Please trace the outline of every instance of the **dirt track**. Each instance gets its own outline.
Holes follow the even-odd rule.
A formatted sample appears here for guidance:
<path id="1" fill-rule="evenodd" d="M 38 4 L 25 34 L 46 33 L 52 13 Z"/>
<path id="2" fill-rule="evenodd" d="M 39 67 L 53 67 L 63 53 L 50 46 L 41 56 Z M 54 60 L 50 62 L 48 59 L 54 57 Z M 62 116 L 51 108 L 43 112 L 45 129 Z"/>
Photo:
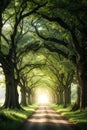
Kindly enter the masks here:
<path id="1" fill-rule="evenodd" d="M 40 106 L 30 118 L 28 119 L 27 120 L 24 124 L 23 123 L 19 129 L 20 130 L 78 130 L 78 128 L 76 128 L 73 124 L 66 120 L 64 120 L 62 116 L 50 108 L 51 107 L 45 106 Z"/>

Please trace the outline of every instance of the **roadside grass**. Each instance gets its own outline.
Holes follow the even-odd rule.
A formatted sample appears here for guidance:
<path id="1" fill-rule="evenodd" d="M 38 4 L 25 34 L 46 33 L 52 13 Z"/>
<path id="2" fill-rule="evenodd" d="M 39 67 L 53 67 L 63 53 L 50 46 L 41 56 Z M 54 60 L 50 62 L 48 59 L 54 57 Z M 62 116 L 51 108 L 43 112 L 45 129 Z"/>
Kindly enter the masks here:
<path id="1" fill-rule="evenodd" d="M 35 105 L 31 105 L 27 107 L 23 107 L 23 110 L 19 110 L 17 109 L 13 110 L 5 109 L 1 110 L 3 109 L 0 109 L 0 130 L 16 130 L 21 124 L 22 123 L 26 120 L 26 118 L 30 116 L 35 110 L 37 107 L 37 105 L 33 104 Z"/>
<path id="2" fill-rule="evenodd" d="M 67 118 L 65 119 L 68 119 L 78 126 L 79 128 L 80 126 L 81 130 L 86 130 L 87 128 L 87 109 L 80 111 L 81 110 L 74 111 L 76 112 L 70 111 L 71 109 L 71 107 L 65 108 L 62 107 L 64 106 L 60 106 L 53 104 L 50 105 L 50 106 L 57 111 L 57 112 L 63 114 L 61 115 L 65 115 L 63 116 Z"/>

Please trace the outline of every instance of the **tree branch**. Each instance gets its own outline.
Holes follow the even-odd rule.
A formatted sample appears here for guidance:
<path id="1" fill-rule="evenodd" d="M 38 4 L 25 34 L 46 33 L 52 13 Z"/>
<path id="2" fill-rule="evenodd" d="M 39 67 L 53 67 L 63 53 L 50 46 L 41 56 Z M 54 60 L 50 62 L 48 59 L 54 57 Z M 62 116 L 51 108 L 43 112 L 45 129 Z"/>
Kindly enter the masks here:
<path id="1" fill-rule="evenodd" d="M 46 47 L 49 51 L 53 52 L 57 52 L 57 53 L 62 55 L 66 58 L 68 58 L 68 54 L 67 54 L 63 51 L 59 49 L 54 46 L 49 44 L 49 45 L 45 43 L 44 42 L 44 47 Z"/>
<path id="2" fill-rule="evenodd" d="M 58 22 L 56 23 L 61 24 L 59 25 L 63 27 L 63 28 L 68 30 L 71 31 L 71 30 L 68 24 L 63 21 L 60 17 L 55 17 L 57 18 L 47 16 L 47 15 L 37 13 L 40 15 L 44 18 L 50 21 L 51 22 Z"/>
<path id="3" fill-rule="evenodd" d="M 42 39 L 46 41 L 52 42 L 62 45 L 67 46 L 69 44 L 67 43 L 63 40 L 58 40 L 60 39 L 50 37 L 46 37 L 40 34 L 36 26 L 36 24 L 35 26 L 32 20 L 31 24 L 35 29 L 36 32 L 38 36 Z"/>
<path id="4" fill-rule="evenodd" d="M 7 39 L 5 35 L 1 33 L 1 35 L 6 42 L 6 44 L 7 42 L 9 46 L 9 39 Z"/>

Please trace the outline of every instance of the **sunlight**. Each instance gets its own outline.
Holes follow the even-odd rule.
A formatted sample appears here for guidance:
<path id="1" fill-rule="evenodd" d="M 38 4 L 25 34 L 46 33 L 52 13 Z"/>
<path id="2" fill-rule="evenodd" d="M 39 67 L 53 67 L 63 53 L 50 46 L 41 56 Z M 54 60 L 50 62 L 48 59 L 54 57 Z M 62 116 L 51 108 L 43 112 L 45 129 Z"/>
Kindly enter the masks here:
<path id="1" fill-rule="evenodd" d="M 49 99 L 48 95 L 44 94 L 42 96 L 41 94 L 38 98 L 38 103 L 42 104 L 46 104 L 49 103 Z"/>

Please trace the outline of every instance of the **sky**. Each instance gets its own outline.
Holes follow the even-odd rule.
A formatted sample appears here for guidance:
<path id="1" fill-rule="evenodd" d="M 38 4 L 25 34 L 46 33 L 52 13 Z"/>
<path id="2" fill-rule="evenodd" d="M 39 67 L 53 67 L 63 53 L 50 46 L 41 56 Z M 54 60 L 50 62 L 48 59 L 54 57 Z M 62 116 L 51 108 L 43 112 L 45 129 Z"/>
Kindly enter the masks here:
<path id="1" fill-rule="evenodd" d="M 5 95 L 5 88 L 0 88 L 0 104 L 4 103 Z"/>

